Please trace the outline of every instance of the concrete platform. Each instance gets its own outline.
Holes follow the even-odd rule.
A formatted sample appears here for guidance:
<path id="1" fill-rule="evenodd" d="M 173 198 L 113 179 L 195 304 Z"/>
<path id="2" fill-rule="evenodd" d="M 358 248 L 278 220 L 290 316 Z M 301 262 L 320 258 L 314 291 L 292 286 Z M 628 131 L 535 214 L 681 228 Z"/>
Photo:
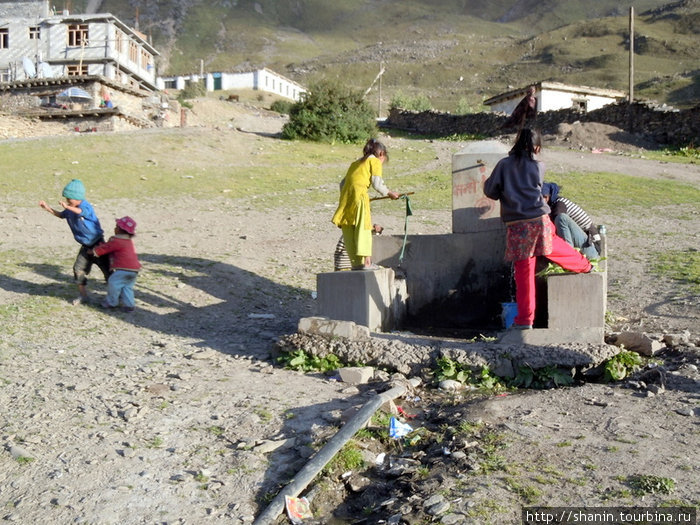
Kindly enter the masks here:
<path id="1" fill-rule="evenodd" d="M 405 315 L 407 294 L 405 280 L 396 279 L 393 269 L 383 268 L 378 270 L 364 271 L 343 271 L 317 274 L 317 285 L 318 315 L 331 319 L 345 321 L 352 321 L 359 325 L 368 327 L 370 331 L 389 331 L 397 327 L 399 322 Z"/>

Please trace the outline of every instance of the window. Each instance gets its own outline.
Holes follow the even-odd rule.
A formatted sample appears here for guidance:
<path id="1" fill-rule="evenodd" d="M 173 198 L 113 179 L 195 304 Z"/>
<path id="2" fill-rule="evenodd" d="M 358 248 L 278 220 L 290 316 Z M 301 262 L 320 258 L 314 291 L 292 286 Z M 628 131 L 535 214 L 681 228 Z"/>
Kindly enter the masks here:
<path id="1" fill-rule="evenodd" d="M 33 27 L 29 27 L 29 39 L 32 40 L 36 40 L 40 39 L 40 27 L 36 26 L 31 26 Z"/>
<path id="2" fill-rule="evenodd" d="M 148 69 L 148 66 L 150 62 L 150 54 L 146 51 L 142 49 L 141 52 L 141 67 L 144 69 Z"/>
<path id="3" fill-rule="evenodd" d="M 573 108 L 585 112 L 587 111 L 587 104 L 588 102 L 586 98 L 578 98 L 578 97 L 572 99 L 572 104 Z"/>
<path id="4" fill-rule="evenodd" d="M 80 65 L 67 65 L 67 75 L 71 76 L 88 75 L 88 66 L 86 65 L 78 66 Z"/>
<path id="5" fill-rule="evenodd" d="M 9 48 L 9 29 L 5 28 L 0 28 L 0 49 L 5 49 Z"/>
<path id="6" fill-rule="evenodd" d="M 68 24 L 68 46 L 83 46 L 87 45 L 88 41 L 88 24 Z"/>
<path id="7" fill-rule="evenodd" d="M 134 63 L 138 63 L 138 47 L 135 42 L 131 41 L 129 43 L 129 60 L 130 60 Z"/>

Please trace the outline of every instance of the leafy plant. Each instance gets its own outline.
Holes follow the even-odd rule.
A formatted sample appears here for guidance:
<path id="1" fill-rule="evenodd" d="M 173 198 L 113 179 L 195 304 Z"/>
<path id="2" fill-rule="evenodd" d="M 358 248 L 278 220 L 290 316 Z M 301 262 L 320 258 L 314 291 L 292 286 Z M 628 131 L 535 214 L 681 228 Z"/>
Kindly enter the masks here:
<path id="1" fill-rule="evenodd" d="M 653 494 L 657 493 L 664 494 L 669 494 L 673 492 L 676 484 L 673 479 L 654 475 L 633 475 L 628 478 L 628 482 L 638 496 L 649 493 Z"/>
<path id="2" fill-rule="evenodd" d="M 569 372 L 552 365 L 536 370 L 528 365 L 519 366 L 518 372 L 514 378 L 510 381 L 509 386 L 523 388 L 534 388 L 539 389 L 564 386 L 570 386 L 573 382 L 573 377 Z"/>
<path id="3" fill-rule="evenodd" d="M 286 352 L 277 359 L 280 364 L 289 369 L 307 372 L 312 371 L 316 371 L 325 373 L 339 369 L 344 365 L 337 356 L 333 354 L 329 354 L 325 356 L 321 357 L 310 354 L 301 349 L 298 349 L 291 352 Z"/>
<path id="4" fill-rule="evenodd" d="M 354 91 L 338 81 L 333 82 L 325 81 L 313 85 L 300 101 L 294 104 L 290 109 L 290 120 L 284 126 L 282 132 L 283 138 L 293 140 L 301 139 L 329 143 L 355 143 L 366 140 L 376 134 L 376 123 L 373 111 L 360 91 Z"/>
<path id="5" fill-rule="evenodd" d="M 439 381 L 448 380 L 456 380 L 463 384 L 469 381 L 471 374 L 471 370 L 467 367 L 455 361 L 448 357 L 442 357 L 437 360 L 437 370 L 434 377 Z"/>
<path id="6" fill-rule="evenodd" d="M 604 365 L 605 374 L 604 375 L 606 381 L 620 381 L 626 377 L 641 366 L 642 362 L 641 358 L 638 353 L 622 350 L 621 352 L 606 361 Z"/>

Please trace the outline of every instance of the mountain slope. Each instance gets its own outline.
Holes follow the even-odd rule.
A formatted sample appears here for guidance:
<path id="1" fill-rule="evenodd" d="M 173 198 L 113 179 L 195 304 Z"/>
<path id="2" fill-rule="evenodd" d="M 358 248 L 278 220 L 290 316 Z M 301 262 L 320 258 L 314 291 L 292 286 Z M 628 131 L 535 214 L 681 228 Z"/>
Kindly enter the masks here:
<path id="1" fill-rule="evenodd" d="M 539 80 L 550 80 L 624 90 L 628 87 L 629 5 L 611 0 L 346 0 L 340 2 L 329 0 L 104 0 L 100 6 L 149 35 L 162 54 L 159 70 L 165 74 L 199 73 L 201 63 L 206 71 L 243 71 L 267 66 L 306 85 L 326 77 L 340 78 L 359 90 L 368 88 L 383 62 L 387 70 L 382 79 L 384 104 L 397 92 L 427 95 L 436 109 L 454 110 L 461 99 L 477 110 L 483 99 L 508 88 Z M 700 1 L 684 0 L 669 4 L 661 0 L 639 0 L 635 3 L 635 94 L 686 107 L 700 102 L 700 84 L 698 38 L 700 31 Z M 85 6 L 86 1 L 72 1 L 74 11 Z"/>

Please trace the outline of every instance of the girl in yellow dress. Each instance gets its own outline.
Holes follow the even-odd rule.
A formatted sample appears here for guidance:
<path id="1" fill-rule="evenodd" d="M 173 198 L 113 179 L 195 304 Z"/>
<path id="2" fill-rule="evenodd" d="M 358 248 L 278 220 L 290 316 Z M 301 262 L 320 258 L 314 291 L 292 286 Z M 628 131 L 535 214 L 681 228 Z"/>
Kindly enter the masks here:
<path id="1" fill-rule="evenodd" d="M 353 270 L 376 269 L 376 265 L 371 262 L 373 225 L 371 217 L 368 189 L 371 186 L 383 196 L 387 196 L 394 200 L 399 198 L 399 194 L 391 191 L 386 187 L 382 177 L 382 165 L 388 158 L 385 145 L 374 139 L 369 139 L 363 149 L 363 156 L 351 164 L 344 179 L 341 183 L 341 188 L 338 208 L 333 216 L 332 221 L 335 225 L 341 228 L 346 249 L 350 258 Z"/>

